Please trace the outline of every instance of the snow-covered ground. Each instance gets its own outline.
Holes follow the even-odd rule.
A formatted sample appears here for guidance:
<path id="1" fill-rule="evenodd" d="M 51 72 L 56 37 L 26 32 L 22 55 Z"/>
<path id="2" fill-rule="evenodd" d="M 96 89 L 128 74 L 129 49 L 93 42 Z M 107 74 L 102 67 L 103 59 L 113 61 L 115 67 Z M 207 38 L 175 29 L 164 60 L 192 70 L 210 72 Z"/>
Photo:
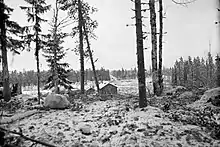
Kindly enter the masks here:
<path id="1" fill-rule="evenodd" d="M 145 146 L 154 147 L 171 147 L 210 146 L 217 147 L 220 143 L 220 141 L 214 140 L 201 128 L 197 126 L 184 124 L 171 121 L 163 111 L 158 108 L 149 106 L 143 109 L 137 108 L 138 102 L 134 99 L 127 99 L 123 100 L 117 100 L 97 101 L 84 106 L 81 111 L 73 111 L 69 109 L 65 110 L 58 110 L 42 111 L 30 117 L 14 123 L 8 126 L 12 129 L 18 130 L 18 127 L 22 129 L 23 134 L 34 139 L 40 140 L 61 147 L 81 146 L 84 147 L 120 147 L 124 146 L 128 147 L 147 147 Z M 25 142 L 25 146 L 29 146 L 30 142 Z M 82 131 L 83 129 L 87 131 L 87 136 Z"/>
<path id="2" fill-rule="evenodd" d="M 208 131 L 203 127 L 196 125 L 189 125 L 192 123 L 183 123 L 179 120 L 175 121 L 171 118 L 172 113 L 162 111 L 162 109 L 159 105 L 149 106 L 145 108 L 138 108 L 138 100 L 133 96 L 127 96 L 120 95 L 120 98 L 116 98 L 117 96 L 105 101 L 100 101 L 98 97 L 92 96 L 94 100 L 91 102 L 83 102 L 79 99 L 74 102 L 83 106 L 81 109 L 51 110 L 38 110 L 38 112 L 33 115 L 5 126 L 11 130 L 17 130 L 21 128 L 23 135 L 52 144 L 58 147 L 136 147 L 147 147 L 145 146 L 154 147 L 200 147 L 216 147 L 220 146 L 220 140 L 215 140 L 210 137 L 210 131 Z M 137 87 L 138 85 L 137 80 L 134 79 L 130 80 L 113 81 L 118 86 L 120 94 L 137 94 Z M 31 90 L 25 89 L 20 97 L 25 101 L 29 98 L 37 97 L 37 89 Z M 33 110 L 24 110 L 25 106 L 19 113 L 27 113 Z M 160 103 L 165 97 L 158 97 L 156 103 Z M 24 147 L 28 147 L 32 144 L 25 140 Z M 52 91 L 43 90 L 42 93 L 47 93 Z M 88 81 L 87 86 L 94 84 Z M 173 114 L 178 115 L 179 111 Z M 77 87 L 79 84 L 75 84 Z M 152 98 L 154 101 L 156 98 Z M 41 145 L 36 146 L 40 147 Z"/>

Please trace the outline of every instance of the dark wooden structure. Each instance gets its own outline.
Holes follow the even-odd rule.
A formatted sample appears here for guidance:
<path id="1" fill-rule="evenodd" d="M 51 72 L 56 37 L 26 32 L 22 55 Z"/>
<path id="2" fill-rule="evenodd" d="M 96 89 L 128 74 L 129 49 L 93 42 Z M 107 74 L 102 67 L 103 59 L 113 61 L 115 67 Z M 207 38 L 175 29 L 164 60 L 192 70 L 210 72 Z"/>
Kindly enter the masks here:
<path id="1" fill-rule="evenodd" d="M 117 94 L 117 86 L 114 85 L 110 83 L 106 84 L 100 88 L 100 94 Z"/>

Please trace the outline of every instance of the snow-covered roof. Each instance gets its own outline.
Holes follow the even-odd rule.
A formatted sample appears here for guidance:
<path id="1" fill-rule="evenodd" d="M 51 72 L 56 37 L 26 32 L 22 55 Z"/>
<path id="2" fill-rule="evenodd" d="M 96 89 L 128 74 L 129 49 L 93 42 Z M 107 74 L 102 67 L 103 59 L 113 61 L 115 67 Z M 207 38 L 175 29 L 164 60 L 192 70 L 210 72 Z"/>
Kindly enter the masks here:
<path id="1" fill-rule="evenodd" d="M 117 87 L 117 85 L 113 83 L 107 82 L 105 83 L 100 83 L 99 86 L 100 90 L 101 89 L 107 85 L 109 84 L 114 86 Z"/>

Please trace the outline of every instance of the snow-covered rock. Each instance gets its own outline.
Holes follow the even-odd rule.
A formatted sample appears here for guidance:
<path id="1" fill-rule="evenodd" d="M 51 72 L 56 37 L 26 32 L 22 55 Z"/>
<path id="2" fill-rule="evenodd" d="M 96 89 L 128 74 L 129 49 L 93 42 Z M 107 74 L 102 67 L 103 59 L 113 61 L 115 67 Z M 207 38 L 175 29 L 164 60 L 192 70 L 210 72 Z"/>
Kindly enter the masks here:
<path id="1" fill-rule="evenodd" d="M 86 124 L 86 125 L 81 126 L 80 129 L 81 133 L 85 135 L 91 135 L 91 125 Z"/>
<path id="2" fill-rule="evenodd" d="M 188 106 L 192 107 L 197 108 L 202 108 L 207 106 L 211 104 L 212 105 L 216 106 L 220 106 L 220 87 L 216 87 L 218 88 L 211 89 L 206 91 L 202 97 L 201 98 L 201 99 L 190 105 Z M 210 102 L 212 103 L 209 103 Z"/>
<path id="3" fill-rule="evenodd" d="M 215 88 L 207 91 L 203 96 L 207 96 L 205 97 L 209 100 L 206 102 L 210 102 L 215 106 L 216 106 L 220 107 L 220 87 L 216 88 Z"/>
<path id="4" fill-rule="evenodd" d="M 70 103 L 67 99 L 67 97 L 63 95 L 57 94 L 51 93 L 53 94 L 49 94 L 45 99 L 44 103 L 45 107 L 47 107 L 55 109 L 62 109 L 67 108 L 70 104 Z"/>
<path id="5" fill-rule="evenodd" d="M 209 101 L 211 99 L 215 99 L 213 98 L 220 95 L 220 87 L 212 89 L 206 91 L 202 97 L 201 96 L 201 101 L 205 103 Z"/>

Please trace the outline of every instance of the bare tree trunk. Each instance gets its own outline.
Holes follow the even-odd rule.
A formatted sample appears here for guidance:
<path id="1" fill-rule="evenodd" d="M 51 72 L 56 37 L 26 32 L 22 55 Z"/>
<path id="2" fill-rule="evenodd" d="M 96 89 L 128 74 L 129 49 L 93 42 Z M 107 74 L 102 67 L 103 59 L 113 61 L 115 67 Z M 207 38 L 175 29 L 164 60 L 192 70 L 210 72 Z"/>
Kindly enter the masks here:
<path id="1" fill-rule="evenodd" d="M 220 58 L 218 54 L 216 57 L 216 86 L 219 87 L 220 87 Z"/>
<path id="2" fill-rule="evenodd" d="M 36 47 L 35 54 L 37 65 L 37 85 L 38 99 L 38 104 L 40 104 L 40 72 L 39 57 L 39 52 L 40 48 L 39 37 L 39 33 L 37 29 L 35 30 L 36 32 Z M 35 18 L 36 20 L 35 25 L 38 25 L 39 21 L 37 15 L 36 4 L 35 6 Z"/>
<path id="3" fill-rule="evenodd" d="M 53 29 L 54 33 L 53 31 L 54 35 L 53 33 L 54 37 L 53 35 L 54 39 L 54 44 L 53 42 L 54 48 L 54 52 L 53 50 L 54 56 L 54 63 L 55 61 L 54 65 L 53 74 L 54 75 L 53 80 L 54 85 L 55 89 L 55 93 L 59 93 L 58 83 L 58 79 L 57 66 L 57 58 L 56 60 L 57 56 L 57 46 L 58 48 L 57 41 L 57 29 L 58 25 L 57 27 L 58 17 L 58 10 L 59 12 L 58 5 L 58 0 L 56 0 L 54 16 L 55 20 L 54 21 L 54 31 Z"/>
<path id="4" fill-rule="evenodd" d="M 4 13 L 4 1 L 2 0 L 0 0 L 0 26 L 1 34 L 0 39 L 2 55 L 2 65 L 3 73 L 2 71 L 3 76 L 2 74 L 3 82 L 3 96 L 5 101 L 9 101 L 11 98 L 11 93 L 9 83 L 9 76 L 8 65 L 7 58 L 6 37 L 6 28 L 5 24 L 6 20 Z"/>
<path id="5" fill-rule="evenodd" d="M 96 86 L 97 88 L 98 93 L 99 91 L 100 90 L 97 76 L 95 68 L 95 66 L 92 53 L 90 46 L 88 35 L 87 32 L 88 34 L 86 27 L 85 28 L 85 23 L 83 23 L 83 27 L 85 34 L 87 44 L 88 48 L 88 50 L 91 62 L 93 72 Z"/>
<path id="6" fill-rule="evenodd" d="M 143 44 L 143 40 L 142 23 L 141 6 L 141 0 L 135 0 L 135 9 L 136 27 L 136 33 L 137 51 L 137 55 L 138 73 L 138 77 L 139 95 L 139 106 L 140 108 L 145 107 L 147 106 L 146 93 L 145 73 L 144 60 Z"/>
<path id="7" fill-rule="evenodd" d="M 152 61 L 152 74 L 153 90 L 154 94 L 159 95 L 158 88 L 159 88 L 157 74 L 158 74 L 157 67 L 157 34 L 156 21 L 155 4 L 155 0 L 149 0 L 150 17 L 151 33 L 152 50 L 151 54 L 153 55 L 151 55 Z"/>
<path id="8" fill-rule="evenodd" d="M 159 0 L 159 23 L 160 27 L 159 34 L 159 60 L 158 75 L 159 91 L 159 93 L 157 94 L 161 95 L 163 91 L 163 79 L 162 74 L 163 76 L 162 71 L 162 57 L 163 41 L 163 1 L 161 0 Z"/>
<path id="9" fill-rule="evenodd" d="M 217 86 L 219 86 L 220 88 L 220 56 L 219 58 L 220 54 L 220 51 L 219 54 L 218 53 L 216 60 L 217 70 L 216 74 L 217 72 Z M 216 12 L 218 13 L 218 23 L 220 23 L 220 11 Z M 217 3 L 219 10 L 220 8 L 220 0 L 218 0 Z M 220 39 L 220 28 L 219 30 L 218 36 Z"/>
<path id="10" fill-rule="evenodd" d="M 79 25 L 78 23 L 79 31 L 79 39 L 80 45 L 79 43 L 80 57 L 80 64 L 81 70 L 80 68 L 81 72 L 81 92 L 83 95 L 85 91 L 84 88 L 84 74 L 85 76 L 84 67 L 84 58 L 83 43 L 83 36 L 82 27 L 83 19 L 82 15 L 81 2 L 82 1 L 78 0 L 78 13 L 79 23 L 78 21 Z"/>
<path id="11" fill-rule="evenodd" d="M 38 98 L 38 102 L 40 105 L 40 74 L 39 61 L 39 51 L 37 51 L 36 55 L 37 69 L 37 84 Z"/>
<path id="12" fill-rule="evenodd" d="M 218 18 L 218 24 L 220 24 L 220 0 L 217 0 L 218 11 L 217 14 L 218 12 L 217 18 L 218 16 L 217 20 Z M 218 39 L 220 39 L 220 28 L 218 28 L 218 33 L 219 31 L 218 35 Z M 220 51 L 218 52 L 219 54 L 220 56 Z M 219 42 L 218 45 L 220 46 Z"/>
<path id="13" fill-rule="evenodd" d="M 217 57 L 216 56 L 216 60 L 217 72 L 216 70 L 217 78 L 217 86 L 220 87 L 220 52 L 219 50 Z M 218 12 L 218 22 L 220 25 L 220 10 L 218 10 L 217 14 Z M 218 0 L 217 3 L 218 8 L 220 9 L 220 0 Z M 218 39 L 220 39 L 220 29 L 219 27 Z M 218 45 L 220 45 L 219 43 Z"/>

